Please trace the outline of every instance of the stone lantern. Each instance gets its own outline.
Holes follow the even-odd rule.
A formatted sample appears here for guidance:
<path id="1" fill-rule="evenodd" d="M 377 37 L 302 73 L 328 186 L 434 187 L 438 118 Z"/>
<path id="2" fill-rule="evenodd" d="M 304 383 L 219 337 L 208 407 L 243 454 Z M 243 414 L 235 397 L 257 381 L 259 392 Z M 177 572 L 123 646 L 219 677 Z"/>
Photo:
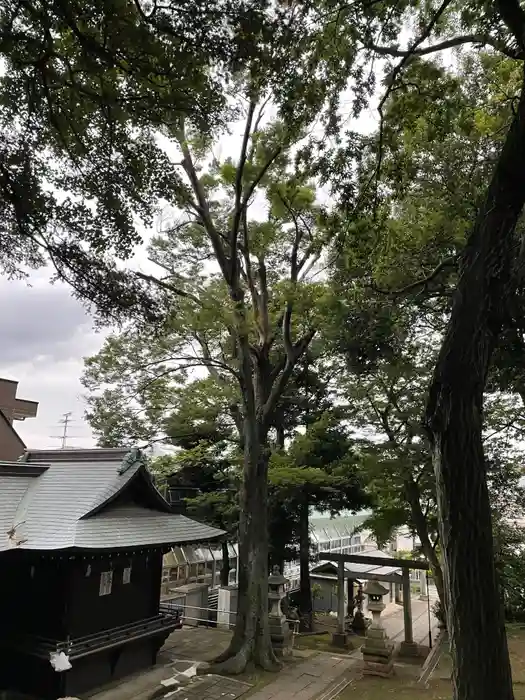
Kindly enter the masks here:
<path id="1" fill-rule="evenodd" d="M 364 592 L 368 598 L 368 609 L 372 613 L 373 619 L 371 626 L 367 630 L 365 643 L 361 649 L 364 662 L 364 673 L 369 675 L 390 676 L 393 672 L 393 662 L 392 658 L 394 645 L 389 641 L 380 619 L 381 613 L 386 607 L 382 599 L 389 591 L 377 581 L 372 580 L 367 583 Z"/>
<path id="2" fill-rule="evenodd" d="M 269 594 L 268 592 L 269 606 L 269 622 L 271 639 L 275 654 L 281 656 L 287 655 L 291 647 L 291 635 L 289 626 L 281 607 L 281 604 L 286 595 L 285 586 L 289 581 L 281 574 L 278 566 L 274 566 L 272 573 L 268 578 Z"/>

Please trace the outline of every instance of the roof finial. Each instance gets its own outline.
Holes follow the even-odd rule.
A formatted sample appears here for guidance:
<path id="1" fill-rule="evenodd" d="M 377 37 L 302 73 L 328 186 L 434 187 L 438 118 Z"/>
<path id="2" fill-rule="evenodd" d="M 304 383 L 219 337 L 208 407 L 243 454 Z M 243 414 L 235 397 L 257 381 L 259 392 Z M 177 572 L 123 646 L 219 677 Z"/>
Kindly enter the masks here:
<path id="1" fill-rule="evenodd" d="M 137 448 L 133 448 L 126 456 L 123 460 L 121 464 L 118 469 L 118 474 L 121 475 L 123 474 L 130 468 L 140 461 L 143 461 L 143 456 L 141 450 Z"/>

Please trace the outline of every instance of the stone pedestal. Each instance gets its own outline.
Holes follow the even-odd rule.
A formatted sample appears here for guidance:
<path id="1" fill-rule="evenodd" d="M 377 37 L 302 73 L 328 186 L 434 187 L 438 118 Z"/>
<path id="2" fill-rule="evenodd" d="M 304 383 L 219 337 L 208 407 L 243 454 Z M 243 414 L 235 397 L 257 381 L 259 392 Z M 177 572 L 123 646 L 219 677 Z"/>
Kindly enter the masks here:
<path id="1" fill-rule="evenodd" d="M 332 634 L 332 645 L 338 648 L 346 649 L 350 646 L 347 633 L 341 633 L 337 632 Z"/>
<path id="2" fill-rule="evenodd" d="M 292 639 L 292 634 L 289 626 L 285 618 L 274 617 L 270 615 L 269 618 L 269 626 L 270 634 L 273 650 L 277 657 L 283 657 L 291 655 L 292 651 L 291 645 Z"/>
<path id="3" fill-rule="evenodd" d="M 268 577 L 269 595 L 269 621 L 270 635 L 273 649 L 276 656 L 281 657 L 292 654 L 291 648 L 292 634 L 285 616 L 282 611 L 281 603 L 286 594 L 284 586 L 289 581 L 280 572 L 278 567 L 274 567 L 272 574 Z"/>
<path id="4" fill-rule="evenodd" d="M 401 642 L 399 649 L 399 655 L 408 658 L 414 658 L 420 656 L 420 651 L 418 646 L 416 642 L 410 641 L 406 641 Z"/>
<path id="5" fill-rule="evenodd" d="M 388 638 L 384 629 L 372 626 L 367 631 L 365 643 L 361 649 L 364 663 L 364 673 L 367 675 L 378 675 L 383 677 L 387 677 L 393 674 L 393 656 L 394 644 Z"/>

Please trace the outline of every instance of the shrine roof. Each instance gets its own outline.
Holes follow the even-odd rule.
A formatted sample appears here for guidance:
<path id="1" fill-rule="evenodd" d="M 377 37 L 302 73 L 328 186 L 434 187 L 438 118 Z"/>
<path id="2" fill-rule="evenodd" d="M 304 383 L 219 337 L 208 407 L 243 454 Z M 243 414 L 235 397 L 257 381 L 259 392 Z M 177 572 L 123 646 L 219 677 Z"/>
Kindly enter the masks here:
<path id="1" fill-rule="evenodd" d="M 143 456 L 138 450 L 118 449 L 72 450 L 30 450 L 20 462 L 0 464 L 0 550 L 21 549 L 37 550 L 82 549 L 112 549 L 125 547 L 203 543 L 215 541 L 223 535 L 222 531 L 173 512 L 170 506 L 154 485 Z"/>

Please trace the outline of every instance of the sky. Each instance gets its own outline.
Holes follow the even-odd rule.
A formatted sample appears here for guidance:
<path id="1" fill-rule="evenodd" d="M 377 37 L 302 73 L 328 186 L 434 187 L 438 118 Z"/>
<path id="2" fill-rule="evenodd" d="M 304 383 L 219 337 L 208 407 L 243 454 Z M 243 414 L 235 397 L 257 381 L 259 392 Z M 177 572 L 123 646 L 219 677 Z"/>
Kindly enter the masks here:
<path id="1" fill-rule="evenodd" d="M 61 441 L 54 437 L 62 433 L 62 426 L 58 424 L 64 412 L 72 412 L 70 435 L 78 437 L 69 441 L 72 447 L 87 447 L 95 445 L 89 427 L 83 419 L 85 404 L 82 398 L 83 388 L 79 381 L 83 366 L 83 357 L 96 353 L 104 339 L 94 332 L 92 320 L 86 313 L 81 304 L 71 296 L 69 288 L 63 284 L 50 284 L 46 274 L 31 275 L 29 282 L 0 280 L 0 292 L 2 300 L 0 307 L 0 377 L 19 381 L 17 397 L 37 401 L 39 405 L 37 417 L 16 422 L 15 427 L 28 447 L 37 448 L 59 447 Z"/>

